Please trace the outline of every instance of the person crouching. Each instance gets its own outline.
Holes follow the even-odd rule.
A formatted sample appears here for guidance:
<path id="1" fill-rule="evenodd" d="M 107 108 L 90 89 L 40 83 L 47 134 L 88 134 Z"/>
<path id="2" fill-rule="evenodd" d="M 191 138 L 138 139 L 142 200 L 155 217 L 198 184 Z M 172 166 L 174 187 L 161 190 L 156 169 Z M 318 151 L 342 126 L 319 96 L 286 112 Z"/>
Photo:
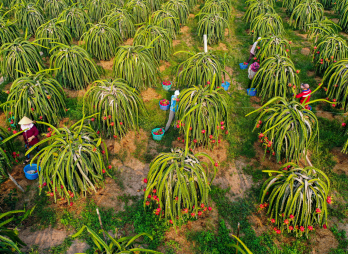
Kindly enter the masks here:
<path id="1" fill-rule="evenodd" d="M 20 120 L 19 124 L 21 129 L 23 132 L 23 136 L 25 144 L 25 147 L 26 151 L 30 149 L 32 147 L 39 142 L 39 137 L 38 139 L 39 132 L 37 128 L 35 126 L 32 120 L 31 120 L 25 116 Z M 30 154 L 28 154 L 26 159 L 23 164 L 28 164 L 30 161 Z M 38 147 L 36 147 L 37 152 L 38 151 Z"/>

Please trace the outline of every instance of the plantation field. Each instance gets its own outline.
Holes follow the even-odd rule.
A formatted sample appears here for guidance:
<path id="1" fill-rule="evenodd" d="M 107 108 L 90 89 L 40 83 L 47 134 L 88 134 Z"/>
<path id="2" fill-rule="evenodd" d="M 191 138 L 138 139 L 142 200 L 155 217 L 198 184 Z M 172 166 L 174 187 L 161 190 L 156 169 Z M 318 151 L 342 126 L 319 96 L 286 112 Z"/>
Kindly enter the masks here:
<path id="1" fill-rule="evenodd" d="M 248 78 L 248 69 L 241 70 L 239 65 L 248 59 L 251 47 L 266 26 L 251 31 L 257 15 L 249 11 L 253 1 L 228 0 L 230 8 L 220 5 L 230 11 L 219 14 L 227 23 L 208 30 L 208 54 L 203 54 L 199 64 L 194 57 L 204 52 L 202 28 L 213 23 L 205 14 L 210 12 L 206 1 L 183 1 L 188 9 L 182 8 L 176 19 L 165 19 L 168 23 L 155 21 L 168 15 L 171 1 L 166 1 L 165 14 L 160 12 L 161 1 L 148 1 L 149 7 L 138 6 L 131 1 L 116 3 L 130 12 L 108 17 L 116 1 L 78 1 L 83 6 L 74 27 L 53 22 L 51 26 L 66 34 L 58 39 L 50 37 L 52 44 L 46 43 L 47 35 L 39 27 L 55 17 L 66 22 L 72 4 L 56 9 L 58 13 L 49 12 L 42 0 L 42 20 L 35 16 L 31 24 L 24 23 L 24 7 L 13 10 L 6 14 L 18 29 L 18 34 L 6 43 L 17 43 L 33 51 L 30 68 L 18 59 L 24 65 L 13 67 L 4 42 L 0 50 L 0 100 L 3 106 L 0 112 L 0 137 L 14 136 L 1 147 L 0 156 L 0 213 L 34 208 L 26 219 L 15 213 L 7 229 L 18 229 L 18 237 L 27 245 L 19 247 L 23 253 L 94 253 L 96 246 L 92 234 L 82 229 L 85 225 L 104 241 L 106 232 L 116 239 L 146 233 L 139 238 L 141 242 L 129 246 L 170 254 L 235 253 L 236 234 L 252 253 L 317 254 L 348 254 L 348 178 L 346 94 L 338 95 L 336 84 L 347 85 L 342 73 L 334 81 L 330 81 L 348 61 L 347 33 L 338 29 L 335 34 L 340 48 L 329 53 L 336 56 L 324 62 L 317 55 L 317 45 L 326 41 L 295 18 L 283 4 L 297 1 L 257 1 L 271 4 L 266 15 L 280 15 L 276 19 L 284 24 L 275 36 L 284 42 L 275 55 L 262 55 L 263 43 L 255 59 L 260 61 L 260 69 L 253 82 Z M 42 170 L 37 180 L 27 180 L 23 171 L 26 150 L 19 126 L 10 126 L 9 118 L 13 116 L 17 124 L 23 113 L 35 120 L 40 133 L 40 152 L 34 161 L 40 161 Z M 282 175 L 294 177 L 297 186 L 306 184 L 292 210 L 273 207 L 272 214 L 267 214 L 267 207 L 272 205 L 271 197 L 285 195 L 286 188 L 274 194 L 279 182 L 267 189 L 263 185 L 269 178 Z M 154 141 L 151 132 L 155 128 L 165 128 L 170 112 L 159 109 L 159 100 L 170 100 L 176 89 L 181 91 L 177 117 L 160 141 Z M 271 137 L 271 129 L 288 119 L 288 115 L 296 116 L 301 125 L 292 132 L 289 127 L 279 131 L 290 139 L 285 152 L 278 133 Z M 293 106 L 292 97 L 300 92 L 300 83 L 308 83 L 312 91 L 312 114 L 298 103 Z M 318 10 L 314 15 L 313 22 L 325 16 L 336 24 L 343 21 L 339 13 L 322 1 L 325 8 L 322 14 Z M 49 92 L 40 90 L 35 100 L 21 95 L 27 84 L 34 85 L 46 81 Z M 304 230 L 289 228 L 287 218 L 292 222 L 305 214 Z M 133 22 L 121 27 L 115 20 L 131 14 Z M 85 19 L 90 21 L 88 32 L 82 33 L 76 29 Z M 10 1 L 0 0 L 0 23 Z M 197 104 L 209 107 L 193 116 L 188 114 Z M 15 152 L 8 165 L 2 151 L 6 149 Z M 279 69 L 282 75 L 276 92 L 273 78 Z M 258 88 L 257 96 L 247 96 L 246 88 Z M 170 91 L 162 89 L 162 81 L 173 81 Z M 268 108 L 278 113 L 279 122 L 268 116 Z M 226 93 L 220 86 L 225 81 L 232 83 Z M 6 175 L 7 170 L 22 188 L 24 193 Z M 216 62 L 215 76 L 209 67 L 198 69 L 205 64 L 211 68 Z M 17 254 L 12 245 L 3 249 Z M 0 237 L 5 218 L 0 218 Z M 177 186 L 180 179 L 191 184 Z M 168 169 L 168 176 L 161 175 L 161 169 Z M 178 169 L 184 164 L 187 176 Z M 295 210 L 308 200 L 306 208 Z M 138 249 L 131 253 L 147 253 Z M 270 140 L 259 133 L 268 133 Z M 127 53 L 138 58 L 126 58 Z M 188 59 L 194 59 L 188 68 Z M 272 73 L 266 77 L 259 73 Z M 64 172 L 59 176 L 54 170 Z M 115 251 L 99 253 L 123 253 Z"/>

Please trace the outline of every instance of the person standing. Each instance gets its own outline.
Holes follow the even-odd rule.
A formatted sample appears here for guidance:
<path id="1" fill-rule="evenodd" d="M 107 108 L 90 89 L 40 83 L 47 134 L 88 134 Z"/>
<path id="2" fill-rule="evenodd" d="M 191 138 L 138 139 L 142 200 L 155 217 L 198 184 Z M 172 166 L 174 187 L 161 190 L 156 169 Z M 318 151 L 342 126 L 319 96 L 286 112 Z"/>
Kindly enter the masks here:
<path id="1" fill-rule="evenodd" d="M 170 127 L 171 123 L 173 120 L 175 116 L 175 112 L 177 111 L 178 107 L 178 97 L 180 93 L 179 90 L 176 90 L 174 94 L 174 95 L 171 96 L 171 102 L 169 118 L 165 128 L 165 133 Z"/>
<path id="2" fill-rule="evenodd" d="M 252 80 L 256 74 L 260 66 L 257 62 L 255 62 L 249 66 L 248 72 L 248 76 L 250 80 Z"/>
<path id="3" fill-rule="evenodd" d="M 311 92 L 309 84 L 303 84 L 302 82 L 301 86 L 302 92 L 296 95 L 296 98 L 300 98 L 300 102 L 301 104 L 304 103 L 308 103 L 310 100 L 312 90 Z M 311 109 L 311 107 L 307 105 L 304 107 L 307 109 Z"/>
<path id="4" fill-rule="evenodd" d="M 256 48 L 258 43 L 261 39 L 261 37 L 258 37 L 257 41 L 255 42 L 254 43 L 250 51 L 250 55 L 249 58 L 246 63 L 250 64 L 249 63 L 250 61 L 254 56 L 255 58 L 256 52 Z"/>
<path id="5" fill-rule="evenodd" d="M 25 145 L 25 149 L 28 150 L 32 147 L 39 142 L 39 137 L 38 139 L 39 132 L 37 128 L 35 126 L 32 120 L 31 120 L 25 116 L 19 121 L 21 122 L 17 123 L 20 125 L 20 129 L 24 132 L 22 134 L 24 139 Z M 30 162 L 30 153 L 29 155 L 28 153 L 27 158 L 23 164 L 25 165 L 26 164 Z M 38 147 L 36 149 L 38 152 Z"/>

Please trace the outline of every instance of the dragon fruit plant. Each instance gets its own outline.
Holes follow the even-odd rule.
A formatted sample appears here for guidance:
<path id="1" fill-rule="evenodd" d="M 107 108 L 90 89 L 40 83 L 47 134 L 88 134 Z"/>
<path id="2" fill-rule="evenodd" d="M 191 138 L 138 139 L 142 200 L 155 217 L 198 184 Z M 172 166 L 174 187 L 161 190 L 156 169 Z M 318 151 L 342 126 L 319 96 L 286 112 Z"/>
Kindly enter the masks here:
<path id="1" fill-rule="evenodd" d="M 314 47 L 313 54 L 313 61 L 315 65 L 317 73 L 324 73 L 327 68 L 334 63 L 340 60 L 348 57 L 348 46 L 346 40 L 337 35 L 326 35 L 328 36 L 323 36 L 319 38 L 319 39 Z"/>
<path id="2" fill-rule="evenodd" d="M 209 83 L 205 86 L 196 86 L 185 89 L 181 92 L 178 99 L 180 100 L 177 113 L 178 119 L 176 126 L 179 130 L 179 133 L 185 136 L 191 147 L 201 146 L 208 147 L 213 147 L 221 142 L 222 135 L 228 133 L 227 95 L 223 88 L 213 89 L 213 85 Z"/>
<path id="3" fill-rule="evenodd" d="M 151 163 L 149 173 L 144 181 L 147 185 L 145 189 L 144 200 L 144 207 L 148 206 L 154 209 L 154 213 L 174 226 L 181 225 L 183 221 L 189 217 L 196 218 L 212 210 L 209 204 L 210 201 L 208 197 L 211 184 L 215 177 L 217 170 L 218 163 L 213 161 L 211 157 L 204 153 L 198 153 L 194 155 L 188 152 L 188 149 L 184 150 L 175 147 L 171 152 L 159 154 Z M 199 156 L 205 158 L 209 161 L 209 164 L 198 160 Z"/>
<path id="4" fill-rule="evenodd" d="M 285 98 L 290 97 L 293 92 L 299 90 L 299 83 L 300 83 L 298 75 L 299 71 L 295 69 L 295 65 L 289 58 L 285 56 L 275 55 L 276 56 L 269 57 L 265 59 L 261 62 L 260 67 L 254 78 L 253 78 L 251 87 L 256 88 L 259 96 L 262 97 L 262 101 L 270 99 L 274 97 L 280 96 Z M 260 57 L 265 57 L 261 55 Z"/>
<path id="5" fill-rule="evenodd" d="M 270 57 L 272 57 L 276 55 L 280 56 L 289 57 L 291 53 L 291 43 L 293 42 L 285 40 L 281 37 L 275 36 L 269 36 L 271 37 L 262 38 L 259 42 L 257 46 L 257 52 L 255 56 L 255 60 L 259 61 L 261 63 L 266 59 Z"/>
<path id="6" fill-rule="evenodd" d="M 343 108 L 344 112 L 348 110 L 348 77 L 347 73 L 348 69 L 348 59 L 343 59 L 329 66 L 329 68 L 325 72 L 323 78 L 321 87 L 323 88 L 327 95 L 327 99 L 333 102 L 332 106 L 334 107 Z"/>
<path id="7" fill-rule="evenodd" d="M 249 115 L 258 112 L 255 123 L 254 131 L 259 130 L 259 140 L 265 151 L 265 155 L 275 156 L 277 163 L 281 163 L 282 160 L 286 160 L 287 162 L 294 161 L 298 163 L 300 159 L 304 156 L 309 148 L 315 141 L 319 139 L 319 128 L 317 118 L 313 112 L 305 108 L 305 106 L 294 100 L 289 102 L 285 99 L 281 97 L 275 97 L 258 109 L 248 114 Z"/>
<path id="8" fill-rule="evenodd" d="M 28 150 L 26 154 L 31 153 L 37 146 L 42 145 L 41 151 L 34 156 L 32 160 L 37 159 L 37 165 L 42 169 L 39 172 L 39 183 L 40 193 L 43 191 L 55 200 L 60 199 L 64 202 L 68 201 L 69 206 L 73 205 L 72 201 L 82 194 L 85 196 L 88 192 L 97 191 L 97 188 L 103 186 L 104 175 L 106 172 L 106 162 L 108 159 L 107 147 L 98 134 L 91 126 L 87 125 L 87 119 L 83 118 L 69 128 L 67 127 L 58 128 L 43 122 L 36 122 L 39 124 L 43 124 L 49 127 L 45 138 Z M 111 164 L 107 168 L 112 169 Z"/>
<path id="9" fill-rule="evenodd" d="M 332 204 L 332 199 L 329 195 L 330 189 L 330 183 L 329 179 L 324 172 L 314 167 L 310 166 L 303 168 L 294 163 L 287 163 L 279 167 L 278 171 L 272 170 L 264 170 L 263 172 L 271 174 L 269 179 L 264 182 L 261 191 L 261 202 L 260 206 L 261 210 L 265 209 L 270 218 L 271 225 L 274 225 L 274 230 L 279 234 L 285 231 L 296 235 L 296 237 L 306 236 L 308 239 L 308 233 L 313 230 L 316 225 L 325 229 L 327 228 L 328 204 Z"/>
<path id="10" fill-rule="evenodd" d="M 88 115 L 100 113 L 95 117 L 91 118 L 92 126 L 101 131 L 107 136 L 116 138 L 125 136 L 129 130 L 138 130 L 138 126 L 139 116 L 146 114 L 146 109 L 138 91 L 131 88 L 125 80 L 119 78 L 114 80 L 99 80 L 95 81 L 93 86 L 88 90 L 84 97 L 84 112 Z"/>

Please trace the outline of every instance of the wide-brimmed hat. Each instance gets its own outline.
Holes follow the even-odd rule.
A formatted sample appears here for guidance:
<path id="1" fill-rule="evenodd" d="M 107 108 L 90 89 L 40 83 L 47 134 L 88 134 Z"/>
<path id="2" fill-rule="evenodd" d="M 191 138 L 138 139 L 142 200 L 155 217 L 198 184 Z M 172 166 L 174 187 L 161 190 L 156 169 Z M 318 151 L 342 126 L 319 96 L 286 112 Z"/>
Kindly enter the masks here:
<path id="1" fill-rule="evenodd" d="M 180 94 L 179 90 L 176 90 L 174 94 L 176 96 L 178 96 Z"/>
<path id="2" fill-rule="evenodd" d="M 22 125 L 31 124 L 34 122 L 27 117 L 25 115 L 19 122 L 18 124 Z"/>
<path id="3" fill-rule="evenodd" d="M 302 83 L 301 86 L 301 88 L 309 89 L 310 88 L 309 84 L 306 84 Z"/>

